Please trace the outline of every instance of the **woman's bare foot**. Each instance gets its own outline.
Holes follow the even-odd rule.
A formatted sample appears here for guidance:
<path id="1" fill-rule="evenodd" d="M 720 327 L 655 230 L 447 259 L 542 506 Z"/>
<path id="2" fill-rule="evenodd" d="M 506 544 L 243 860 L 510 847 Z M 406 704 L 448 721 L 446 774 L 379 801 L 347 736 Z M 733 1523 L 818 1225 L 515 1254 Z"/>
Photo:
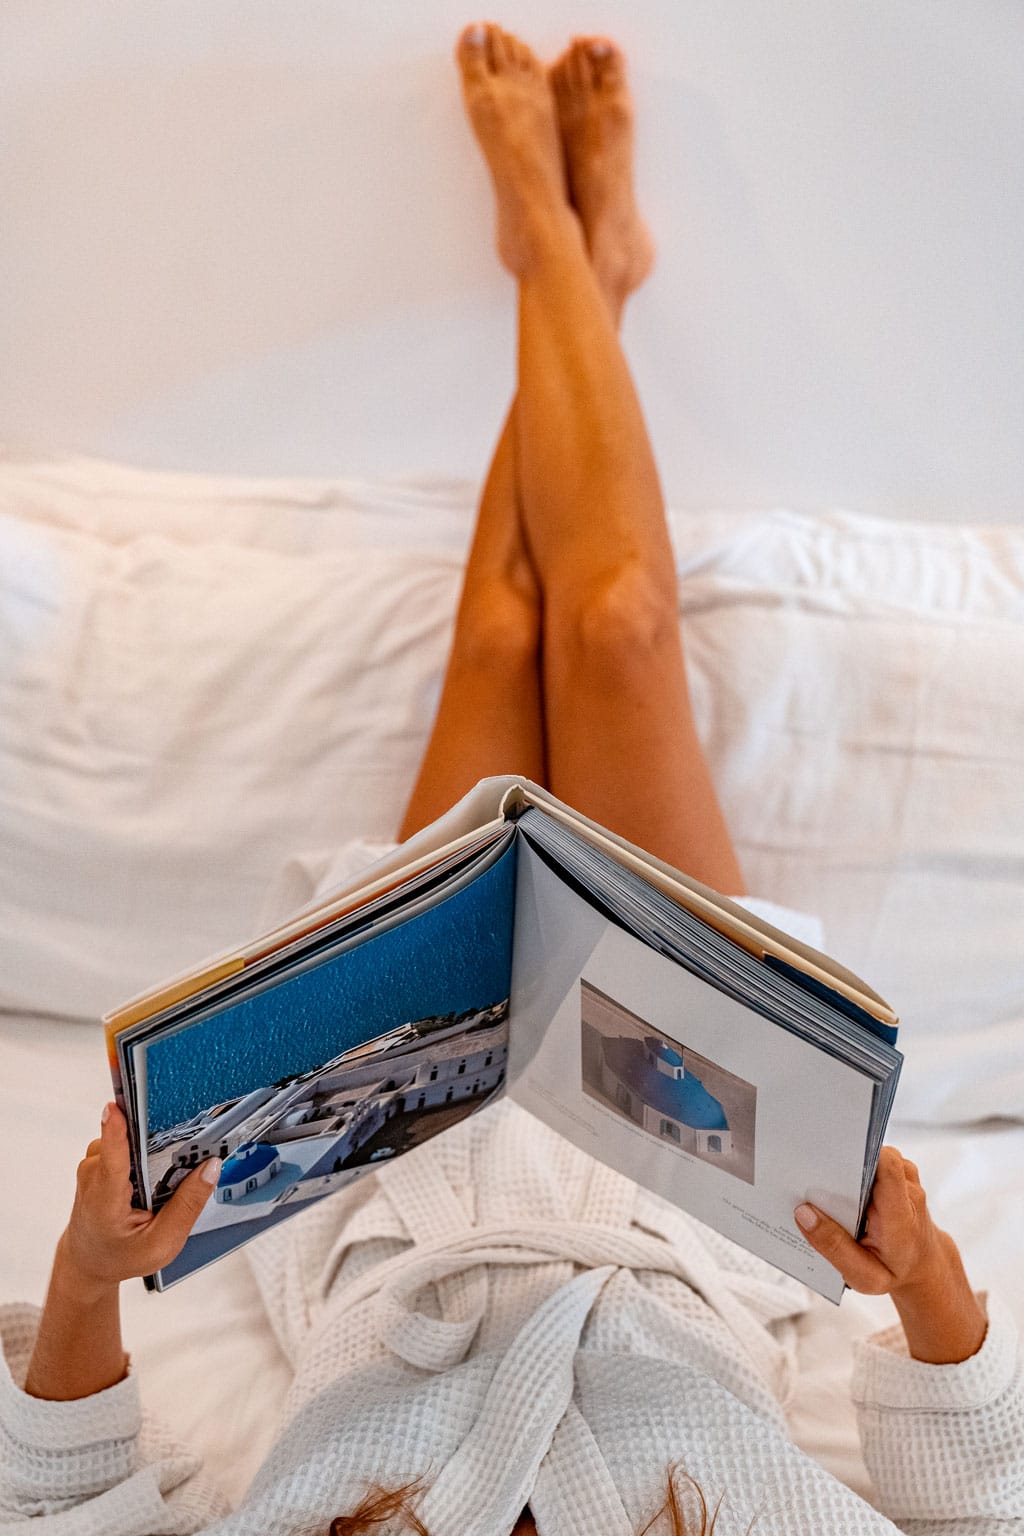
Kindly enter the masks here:
<path id="1" fill-rule="evenodd" d="M 652 268 L 656 249 L 636 206 L 633 183 L 633 104 L 621 51 L 606 37 L 576 38 L 551 69 L 550 75 L 557 105 L 571 198 L 582 223 L 590 257 L 601 285 L 617 312 L 628 294 L 642 283 Z"/>
<path id="2" fill-rule="evenodd" d="M 531 259 L 538 221 L 570 215 L 557 110 L 546 70 L 527 45 L 492 23 L 468 26 L 460 36 L 456 50 L 468 116 L 492 175 L 498 212 L 497 245 L 503 264 L 519 276 Z"/>

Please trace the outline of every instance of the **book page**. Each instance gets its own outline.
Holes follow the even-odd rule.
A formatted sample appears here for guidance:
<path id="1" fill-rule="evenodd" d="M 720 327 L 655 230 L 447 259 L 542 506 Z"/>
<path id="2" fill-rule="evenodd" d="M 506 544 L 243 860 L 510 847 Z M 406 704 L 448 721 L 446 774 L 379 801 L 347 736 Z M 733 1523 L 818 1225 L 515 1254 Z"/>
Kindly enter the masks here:
<path id="1" fill-rule="evenodd" d="M 511 843 L 448 894 L 341 953 L 170 1033 L 132 1047 L 145 1122 L 146 1185 L 158 1209 L 193 1167 L 214 1155 L 224 1159 L 218 1183 L 178 1258 L 155 1278 L 162 1290 L 392 1158 L 453 1126 L 505 1091 L 517 843 Z"/>
<path id="2" fill-rule="evenodd" d="M 852 1230 L 856 1228 L 873 1089 L 870 1080 L 708 985 L 612 924 L 557 877 L 532 849 L 520 845 L 508 1089 L 510 1097 L 585 1150 L 835 1302 L 844 1290 L 839 1274 L 808 1246 L 793 1222 L 793 1208 L 807 1198 Z"/>

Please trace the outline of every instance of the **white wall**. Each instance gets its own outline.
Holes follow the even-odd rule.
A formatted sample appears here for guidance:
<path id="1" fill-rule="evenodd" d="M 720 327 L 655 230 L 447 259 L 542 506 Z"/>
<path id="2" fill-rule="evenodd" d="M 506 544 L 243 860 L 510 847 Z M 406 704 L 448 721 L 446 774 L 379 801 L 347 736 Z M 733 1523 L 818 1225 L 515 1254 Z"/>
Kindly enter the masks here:
<path id="1" fill-rule="evenodd" d="M 0 29 L 0 442 L 53 450 L 74 449 L 168 467 L 322 474 L 425 470 L 481 474 L 512 382 L 513 288 L 490 252 L 490 192 L 461 114 L 450 50 L 466 0 L 4 0 Z M 506 0 L 498 16 L 550 56 L 572 30 L 609 30 L 628 47 L 639 106 L 640 187 L 662 253 L 655 277 L 630 310 L 627 336 L 671 500 L 696 506 L 841 505 L 868 512 L 982 521 L 1024 516 L 1022 273 L 1024 12 L 1016 0 L 591 0 Z"/>

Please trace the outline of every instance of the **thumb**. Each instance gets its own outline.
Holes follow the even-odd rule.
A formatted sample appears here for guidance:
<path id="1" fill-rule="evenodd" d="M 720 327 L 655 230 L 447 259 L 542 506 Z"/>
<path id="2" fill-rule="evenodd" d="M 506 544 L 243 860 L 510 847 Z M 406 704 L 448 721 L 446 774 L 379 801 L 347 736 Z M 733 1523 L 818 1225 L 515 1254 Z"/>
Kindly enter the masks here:
<path id="1" fill-rule="evenodd" d="M 794 1217 L 798 1227 L 808 1244 L 837 1269 L 846 1283 L 851 1289 L 868 1294 L 883 1294 L 889 1289 L 893 1278 L 887 1267 L 853 1238 L 839 1223 L 813 1205 L 805 1203 L 795 1208 Z"/>
<path id="2" fill-rule="evenodd" d="M 147 1233 L 147 1246 L 155 1269 L 165 1267 L 180 1253 L 198 1217 L 208 1201 L 218 1181 L 221 1165 L 221 1158 L 209 1158 L 190 1173 L 155 1217 Z"/>

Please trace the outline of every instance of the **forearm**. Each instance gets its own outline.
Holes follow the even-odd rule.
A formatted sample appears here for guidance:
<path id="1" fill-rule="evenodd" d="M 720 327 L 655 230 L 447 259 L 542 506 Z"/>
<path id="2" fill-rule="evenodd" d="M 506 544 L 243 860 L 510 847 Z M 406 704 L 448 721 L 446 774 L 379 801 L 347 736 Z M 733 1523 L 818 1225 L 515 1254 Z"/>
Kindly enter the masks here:
<path id="1" fill-rule="evenodd" d="M 933 1273 L 914 1285 L 891 1294 L 900 1318 L 911 1356 L 917 1360 L 934 1364 L 957 1364 L 976 1354 L 986 1337 L 987 1318 L 969 1283 L 958 1250 L 947 1234 L 940 1234 L 942 1261 Z"/>
<path id="2" fill-rule="evenodd" d="M 118 1285 L 84 1282 L 67 1259 L 62 1239 L 58 1246 L 37 1338 L 24 1386 L 27 1395 L 54 1401 L 65 1401 L 87 1397 L 117 1383 L 125 1376 L 128 1362 L 122 1346 Z"/>

